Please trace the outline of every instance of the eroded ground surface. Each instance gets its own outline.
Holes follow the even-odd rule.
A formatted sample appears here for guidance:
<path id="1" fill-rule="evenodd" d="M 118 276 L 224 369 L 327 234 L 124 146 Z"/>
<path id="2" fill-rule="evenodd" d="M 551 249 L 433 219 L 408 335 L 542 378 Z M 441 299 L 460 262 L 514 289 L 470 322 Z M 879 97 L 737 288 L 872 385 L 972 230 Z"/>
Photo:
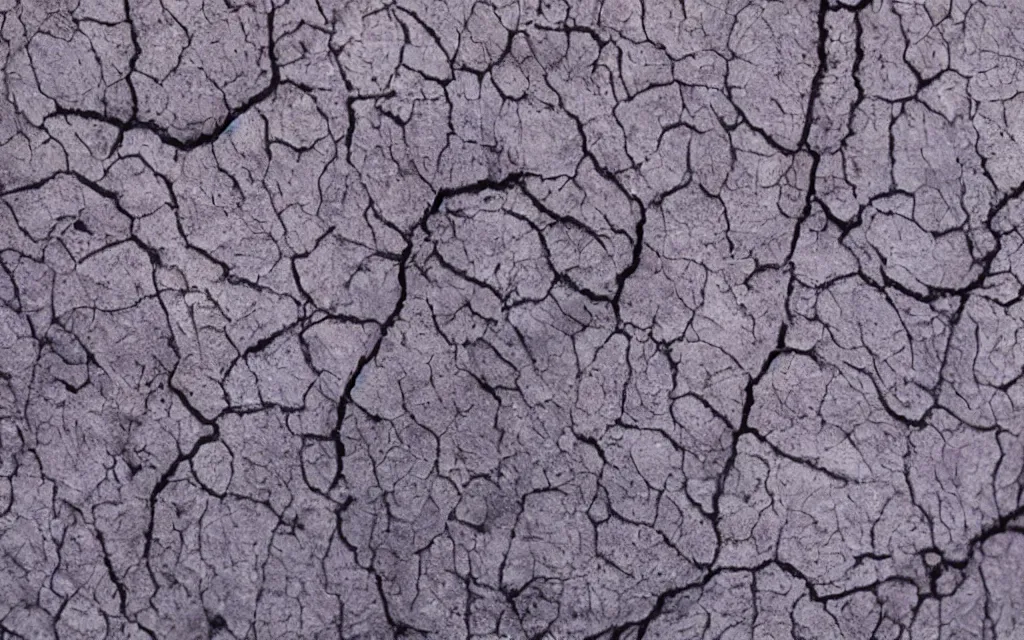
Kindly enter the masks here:
<path id="1" fill-rule="evenodd" d="M 1024 637 L 1024 195 L 1024 5 L 1016 0 L 826 0 L 390 1 L 244 3 L 219 0 L 0 0 L 0 635 L 4 638 L 430 638 L 1019 639 Z"/>

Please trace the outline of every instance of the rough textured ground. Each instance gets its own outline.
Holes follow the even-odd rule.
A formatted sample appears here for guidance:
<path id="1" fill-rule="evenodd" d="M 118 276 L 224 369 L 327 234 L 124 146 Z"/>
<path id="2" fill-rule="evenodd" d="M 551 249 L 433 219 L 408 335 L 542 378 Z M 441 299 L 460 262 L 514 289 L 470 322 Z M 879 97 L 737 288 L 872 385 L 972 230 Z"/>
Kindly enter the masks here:
<path id="1" fill-rule="evenodd" d="M 0 638 L 355 639 L 1024 639 L 1024 4 L 1017 0 L 545 0 L 243 1 L 225 0 L 0 0 Z"/>

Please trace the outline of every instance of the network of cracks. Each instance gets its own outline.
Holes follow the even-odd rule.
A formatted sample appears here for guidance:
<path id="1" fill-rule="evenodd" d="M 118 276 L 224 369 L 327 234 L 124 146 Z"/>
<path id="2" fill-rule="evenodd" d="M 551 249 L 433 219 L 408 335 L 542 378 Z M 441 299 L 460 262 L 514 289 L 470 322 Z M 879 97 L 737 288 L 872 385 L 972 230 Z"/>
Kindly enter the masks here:
<path id="1" fill-rule="evenodd" d="M 1019 0 L 308 0 L 0 0 L 0 638 L 51 639 L 746 639 L 1013 640 L 1024 637 L 1024 42 Z"/>

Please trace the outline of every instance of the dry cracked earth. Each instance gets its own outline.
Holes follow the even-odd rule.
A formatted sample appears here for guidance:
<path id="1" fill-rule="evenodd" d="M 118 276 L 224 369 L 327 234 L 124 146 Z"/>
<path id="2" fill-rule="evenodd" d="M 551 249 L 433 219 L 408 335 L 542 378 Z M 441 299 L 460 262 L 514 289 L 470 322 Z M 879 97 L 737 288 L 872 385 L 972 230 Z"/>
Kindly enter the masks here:
<path id="1" fill-rule="evenodd" d="M 391 0 L 0 0 L 0 637 L 36 639 L 811 639 L 1024 639 L 1024 44 L 1021 0 Z"/>

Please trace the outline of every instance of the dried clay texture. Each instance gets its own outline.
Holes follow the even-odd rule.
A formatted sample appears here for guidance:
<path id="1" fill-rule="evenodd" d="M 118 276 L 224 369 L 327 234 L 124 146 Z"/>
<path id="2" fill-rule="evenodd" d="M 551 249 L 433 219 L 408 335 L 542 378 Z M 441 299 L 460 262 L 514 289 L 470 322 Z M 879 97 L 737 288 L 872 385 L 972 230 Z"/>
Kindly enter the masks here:
<path id="1" fill-rule="evenodd" d="M 47 639 L 928 640 L 1024 639 L 1024 3 L 1019 0 L 232 0 L 0 0 L 0 639 Z"/>

